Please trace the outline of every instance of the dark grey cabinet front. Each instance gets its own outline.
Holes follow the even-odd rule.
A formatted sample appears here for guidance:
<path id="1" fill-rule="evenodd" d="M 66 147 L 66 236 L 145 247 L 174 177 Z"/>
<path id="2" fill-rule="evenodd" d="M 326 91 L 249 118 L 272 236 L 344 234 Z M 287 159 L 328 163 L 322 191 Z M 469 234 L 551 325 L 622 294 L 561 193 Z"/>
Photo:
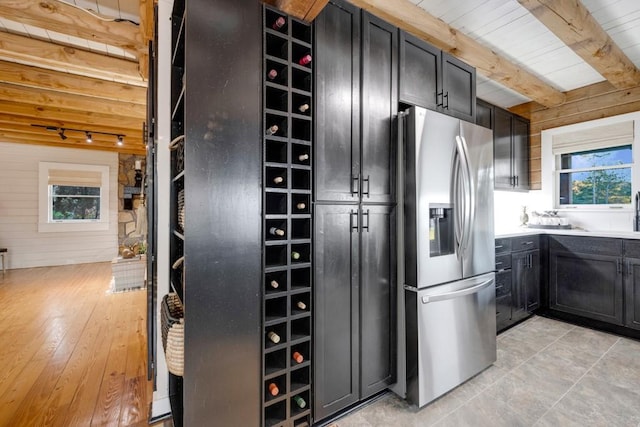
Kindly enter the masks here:
<path id="1" fill-rule="evenodd" d="M 363 13 L 362 28 L 362 168 L 361 178 L 362 201 L 369 203 L 395 203 L 395 188 L 396 140 L 393 119 L 397 114 L 398 96 L 397 79 L 397 28 L 367 13 Z"/>
<path id="2" fill-rule="evenodd" d="M 442 52 L 438 49 L 419 39 L 407 33 L 400 31 L 400 102 L 417 105 L 434 110 L 443 102 L 439 97 L 441 93 L 441 60 Z"/>
<path id="3" fill-rule="evenodd" d="M 318 100 L 316 104 L 315 177 L 316 201 L 357 201 L 360 196 L 360 76 L 360 10 L 347 3 L 335 4 L 331 1 L 315 21 L 316 35 L 316 43 L 314 63 L 316 67 L 315 79 L 316 83 L 316 96 Z"/>
<path id="4" fill-rule="evenodd" d="M 530 186 L 529 167 L 529 121 L 500 108 L 494 107 L 493 112 L 494 147 L 494 181 L 496 189 L 517 190 L 528 190 Z"/>
<path id="5" fill-rule="evenodd" d="M 620 256 L 550 250 L 549 257 L 549 304 L 551 309 L 573 314 L 618 325 L 623 325 L 623 295 L 622 260 Z"/>
<path id="6" fill-rule="evenodd" d="M 514 188 L 518 190 L 528 190 L 530 185 L 529 170 L 529 124 L 526 120 L 514 115 L 512 118 L 512 149 L 514 184 Z"/>
<path id="7" fill-rule="evenodd" d="M 471 122 L 475 122 L 476 106 L 476 80 L 475 69 L 462 61 L 446 53 L 442 53 L 442 76 L 443 112 L 452 116 Z"/>
<path id="8" fill-rule="evenodd" d="M 625 286 L 625 326 L 640 330 L 640 259 L 636 258 L 625 258 L 626 267 Z"/>
<path id="9" fill-rule="evenodd" d="M 486 128 L 493 129 L 493 106 L 490 104 L 479 99 L 476 99 L 476 119 L 475 123 Z"/>
<path id="10" fill-rule="evenodd" d="M 374 206 L 364 205 L 362 212 L 361 242 L 362 254 L 361 258 L 360 307 L 361 373 L 361 399 L 366 398 L 386 388 L 395 381 L 396 361 L 396 280 L 395 235 L 396 225 L 395 208 L 388 206 Z"/>
<path id="11" fill-rule="evenodd" d="M 357 205 L 316 205 L 315 211 L 314 292 L 315 311 L 314 326 L 314 383 L 315 419 L 320 420 L 358 401 L 360 396 L 359 389 L 359 362 L 360 354 L 358 333 L 359 329 L 359 250 L 358 209 Z"/>
<path id="12" fill-rule="evenodd" d="M 512 317 L 515 322 L 530 315 L 540 304 L 540 254 L 539 250 L 533 250 L 531 251 L 518 252 L 512 254 L 512 265 L 513 279 L 512 292 L 514 296 Z"/>

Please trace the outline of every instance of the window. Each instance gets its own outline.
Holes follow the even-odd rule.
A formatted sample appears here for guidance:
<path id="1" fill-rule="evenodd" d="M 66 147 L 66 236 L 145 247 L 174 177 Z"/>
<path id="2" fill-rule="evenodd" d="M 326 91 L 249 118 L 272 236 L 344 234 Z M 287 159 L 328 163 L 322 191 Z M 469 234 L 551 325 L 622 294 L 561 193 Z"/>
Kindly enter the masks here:
<path id="1" fill-rule="evenodd" d="M 556 195 L 555 202 L 556 208 L 569 207 L 626 206 L 631 205 L 633 153 L 633 122 L 629 121 L 563 134 L 554 135 L 552 145 L 556 166 Z"/>
<path id="2" fill-rule="evenodd" d="M 39 231 L 69 231 L 104 230 L 108 229 L 109 195 L 109 166 L 71 164 L 40 162 L 40 208 Z"/>
<path id="3" fill-rule="evenodd" d="M 631 144 L 617 147 L 563 154 L 559 156 L 560 165 L 559 176 L 559 205 L 625 205 L 631 203 L 631 183 L 632 149 Z"/>

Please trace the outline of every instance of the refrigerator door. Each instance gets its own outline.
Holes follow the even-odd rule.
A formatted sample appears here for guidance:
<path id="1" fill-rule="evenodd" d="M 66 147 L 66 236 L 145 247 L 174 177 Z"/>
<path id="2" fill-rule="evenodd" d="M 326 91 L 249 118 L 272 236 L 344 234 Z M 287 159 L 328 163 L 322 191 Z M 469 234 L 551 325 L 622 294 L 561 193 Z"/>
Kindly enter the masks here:
<path id="1" fill-rule="evenodd" d="M 408 367 L 408 372 L 417 373 L 417 377 L 408 378 L 407 399 L 420 408 L 474 376 L 496 361 L 495 274 L 492 272 L 484 275 L 418 291 L 416 300 L 417 310 L 417 325 L 407 325 L 408 330 L 417 326 L 418 354 L 417 367 Z"/>
<path id="2" fill-rule="evenodd" d="M 460 133 L 460 120 L 418 107 L 412 107 L 407 116 L 407 127 L 405 143 L 406 180 L 405 193 L 405 260 L 406 272 L 405 283 L 411 287 L 421 288 L 462 279 L 462 267 L 461 262 L 455 250 L 454 219 L 456 213 L 451 191 L 453 180 L 452 167 L 454 160 L 456 138 Z"/>
<path id="3" fill-rule="evenodd" d="M 462 259 L 462 271 L 463 277 L 471 277 L 491 271 L 495 269 L 494 226 L 493 156 L 493 140 L 492 131 L 468 122 L 460 121 L 460 141 L 466 153 L 470 175 L 472 193 L 470 198 L 472 205 L 469 209 L 468 222 L 468 234 L 465 240 L 464 255 Z"/>

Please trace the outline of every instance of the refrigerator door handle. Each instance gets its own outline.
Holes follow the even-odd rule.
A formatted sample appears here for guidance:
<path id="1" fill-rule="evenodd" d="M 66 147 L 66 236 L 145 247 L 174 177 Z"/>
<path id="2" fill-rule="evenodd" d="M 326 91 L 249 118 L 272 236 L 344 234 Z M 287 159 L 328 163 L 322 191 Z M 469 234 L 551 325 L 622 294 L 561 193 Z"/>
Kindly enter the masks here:
<path id="1" fill-rule="evenodd" d="M 421 298 L 422 304 L 426 304 L 430 303 L 459 297 L 475 293 L 489 286 L 495 281 L 491 278 L 476 285 L 471 287 L 456 291 L 433 295 L 424 296 Z"/>
<path id="2" fill-rule="evenodd" d="M 461 230 L 462 232 L 460 248 L 463 255 L 468 247 L 472 228 L 473 207 L 474 201 L 473 193 L 474 189 L 471 180 L 471 174 L 464 139 L 456 135 L 456 149 L 459 160 L 459 166 L 463 180 L 461 187 L 463 191 L 461 195 L 457 195 L 463 202 L 459 209 L 463 213 Z M 460 189 L 458 188 L 458 194 Z"/>
<path id="3" fill-rule="evenodd" d="M 452 172 L 452 193 L 453 191 L 452 199 L 454 203 L 454 233 L 456 250 L 455 250 L 458 260 L 460 260 L 462 256 L 463 225 L 464 219 L 462 215 L 463 207 L 462 193 L 460 190 L 461 181 L 460 183 L 460 159 L 458 149 L 454 154 L 454 158 Z"/>
<path id="4" fill-rule="evenodd" d="M 475 192 L 476 186 L 474 182 L 473 176 L 470 165 L 468 145 L 464 136 L 460 136 L 462 148 L 465 160 L 464 164 L 466 168 L 467 188 L 468 204 L 466 214 L 467 212 L 466 222 L 467 228 L 465 233 L 466 239 L 464 249 L 467 250 L 469 246 L 472 234 L 472 231 L 475 226 L 476 197 Z"/>

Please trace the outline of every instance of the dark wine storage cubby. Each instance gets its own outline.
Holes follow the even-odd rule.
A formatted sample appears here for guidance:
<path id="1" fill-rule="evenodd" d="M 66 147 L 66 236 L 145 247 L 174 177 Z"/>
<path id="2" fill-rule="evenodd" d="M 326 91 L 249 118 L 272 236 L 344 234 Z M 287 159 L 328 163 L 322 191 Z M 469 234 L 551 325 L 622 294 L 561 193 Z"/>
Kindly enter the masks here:
<path id="1" fill-rule="evenodd" d="M 312 308 L 311 300 L 312 218 L 311 192 L 312 186 L 313 98 L 312 94 L 313 42 L 312 27 L 265 6 L 263 38 L 264 66 L 263 105 L 264 111 L 263 184 L 264 288 L 263 322 L 264 328 L 263 393 L 263 425 L 268 426 L 310 426 L 312 422 L 311 394 Z M 276 344 L 269 339 L 269 332 L 277 333 L 281 340 Z M 275 397 L 270 387 L 272 383 L 279 389 Z M 303 408 L 297 402 L 299 397 L 304 400 Z M 299 61 L 308 54 L 307 61 Z"/>

